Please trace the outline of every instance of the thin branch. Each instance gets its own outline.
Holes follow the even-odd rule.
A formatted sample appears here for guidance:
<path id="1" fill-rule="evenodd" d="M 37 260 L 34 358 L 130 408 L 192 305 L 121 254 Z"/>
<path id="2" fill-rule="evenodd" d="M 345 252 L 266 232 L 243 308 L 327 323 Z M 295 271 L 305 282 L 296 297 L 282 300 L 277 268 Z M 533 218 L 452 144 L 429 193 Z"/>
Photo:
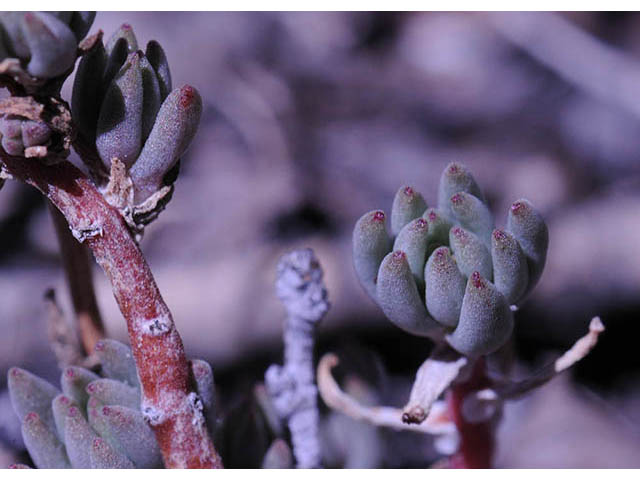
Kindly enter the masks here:
<path id="1" fill-rule="evenodd" d="M 67 321 L 55 298 L 55 291 L 52 288 L 45 293 L 44 299 L 46 311 L 47 329 L 50 344 L 58 363 L 58 366 L 62 369 L 70 365 L 80 365 L 84 363 L 85 356 L 75 331 Z"/>
<path id="2" fill-rule="evenodd" d="M 61 256 L 76 318 L 76 324 L 85 355 L 91 355 L 98 340 L 105 337 L 105 331 L 96 298 L 89 254 L 86 246 L 82 244 L 73 236 L 63 215 L 51 202 L 47 202 L 54 225 L 60 247 Z"/>
<path id="3" fill-rule="evenodd" d="M 404 423 L 421 423 L 426 419 L 433 404 L 458 376 L 468 362 L 467 358 L 461 355 L 446 345 L 442 345 L 437 347 L 430 357 L 425 361 L 417 371 L 416 378 L 410 394 L 410 398 L 403 410 L 402 419 Z"/>
<path id="4" fill-rule="evenodd" d="M 418 424 L 414 423 L 410 424 L 402 422 L 403 410 L 398 408 L 381 406 L 375 407 L 364 406 L 341 390 L 331 373 L 332 368 L 339 364 L 339 358 L 334 354 L 329 353 L 324 355 L 320 360 L 317 371 L 317 379 L 320 395 L 327 406 L 357 420 L 364 421 L 380 427 L 386 427 L 398 430 L 406 430 L 435 435 L 456 435 L 456 427 L 447 416 L 445 403 L 438 401 L 432 404 L 430 413 L 422 423 Z"/>
<path id="5" fill-rule="evenodd" d="M 9 174 L 39 189 L 64 215 L 75 237 L 90 248 L 112 284 L 114 295 L 127 324 L 130 341 L 142 386 L 142 412 L 154 431 L 162 452 L 165 466 L 169 468 L 199 468 L 221 467 L 222 463 L 207 432 L 201 403 L 194 392 L 189 390 L 189 369 L 182 342 L 167 306 L 163 300 L 147 263 L 118 211 L 107 203 L 91 181 L 79 170 L 68 162 L 48 166 L 21 158 L 7 156 L 4 152 L 0 152 L 2 161 Z"/>
<path id="6" fill-rule="evenodd" d="M 594 317 L 590 323 L 588 333 L 576 341 L 571 348 L 555 361 L 545 366 L 530 377 L 519 381 L 495 381 L 493 388 L 500 398 L 505 399 L 517 398 L 549 381 L 556 375 L 569 368 L 582 359 L 594 348 L 597 343 L 600 334 L 605 331 L 605 327 L 599 317 Z"/>
<path id="7" fill-rule="evenodd" d="M 298 468 L 316 468 L 320 466 L 321 454 L 319 435 L 319 415 L 317 405 L 317 390 L 314 380 L 313 351 L 316 326 L 324 316 L 329 308 L 326 289 L 322 279 L 323 272 L 312 250 L 307 249 L 290 252 L 282 257 L 277 268 L 276 292 L 288 312 L 284 330 L 285 356 L 284 366 L 271 365 L 265 373 L 265 386 L 273 401 L 274 407 L 281 418 L 287 421 L 291 434 L 294 454 Z"/>

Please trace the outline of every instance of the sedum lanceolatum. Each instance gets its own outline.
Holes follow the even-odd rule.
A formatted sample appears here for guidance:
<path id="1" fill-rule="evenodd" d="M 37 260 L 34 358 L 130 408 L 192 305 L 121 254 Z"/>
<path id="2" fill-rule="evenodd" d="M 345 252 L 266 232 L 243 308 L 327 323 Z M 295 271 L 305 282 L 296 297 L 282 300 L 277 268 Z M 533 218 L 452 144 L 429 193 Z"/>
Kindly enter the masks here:
<path id="1" fill-rule="evenodd" d="M 460 353 L 472 357 L 490 354 L 504 345 L 511 335 L 514 323 L 512 311 L 523 301 L 539 279 L 545 264 L 548 241 L 548 229 L 542 217 L 527 200 L 521 199 L 511 204 L 505 228 L 495 228 L 494 219 L 476 182 L 470 172 L 461 164 L 451 163 L 444 171 L 440 179 L 437 208 L 429 208 L 421 194 L 409 186 L 400 187 L 392 204 L 390 223 L 391 235 L 387 230 L 385 213 L 379 209 L 366 213 L 356 223 L 353 234 L 353 254 L 355 270 L 362 285 L 392 323 L 411 334 L 429 337 L 437 341 L 443 340 Z"/>
<path id="2" fill-rule="evenodd" d="M 161 468 L 163 464 L 158 444 L 148 422 L 148 412 L 141 410 L 140 383 L 131 351 L 127 346 L 114 340 L 105 339 L 97 343 L 95 352 L 100 364 L 100 375 L 83 367 L 69 366 L 62 372 L 59 389 L 43 379 L 25 370 L 13 367 L 8 374 L 8 387 L 13 408 L 21 422 L 23 439 L 32 460 L 37 468 Z M 210 431 L 215 427 L 214 390 L 213 371 L 205 360 L 191 360 L 190 365 L 198 397 Z"/>

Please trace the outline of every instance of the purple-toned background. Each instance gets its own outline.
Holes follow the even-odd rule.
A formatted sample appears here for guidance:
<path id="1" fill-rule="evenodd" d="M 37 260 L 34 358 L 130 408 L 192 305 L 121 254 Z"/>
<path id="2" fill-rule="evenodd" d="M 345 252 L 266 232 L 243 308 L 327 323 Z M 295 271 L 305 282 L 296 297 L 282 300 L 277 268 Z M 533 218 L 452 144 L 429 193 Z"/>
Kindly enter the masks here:
<path id="1" fill-rule="evenodd" d="M 508 406 L 499 435 L 498 467 L 640 467 L 640 357 L 638 350 L 640 299 L 640 22 L 639 14 L 307 13 L 98 13 L 92 32 L 102 29 L 107 36 L 125 21 L 133 25 L 140 44 L 156 38 L 166 49 L 176 87 L 188 82 L 200 90 L 206 106 L 199 133 L 185 158 L 172 202 L 146 233 L 142 246 L 191 356 L 206 357 L 213 365 L 223 406 L 232 408 L 261 376 L 270 362 L 279 360 L 283 311 L 272 291 L 278 255 L 294 247 L 312 246 L 323 264 L 333 307 L 321 327 L 318 353 L 334 350 L 375 357 L 390 380 L 372 385 L 380 400 L 402 405 L 414 372 L 428 352 L 430 343 L 404 335 L 387 321 L 358 285 L 350 261 L 350 235 L 355 220 L 368 209 L 389 209 L 396 189 L 410 183 L 434 205 L 439 173 L 452 159 L 467 164 L 486 193 L 499 225 L 503 225 L 509 203 L 522 196 L 531 200 L 545 214 L 551 234 L 546 271 L 531 298 L 517 315 L 516 338 L 524 374 L 585 333 L 590 317 L 600 315 L 608 330 L 591 357 L 528 398 Z M 0 385 L 4 389 L 6 369 L 18 364 L 57 382 L 58 371 L 47 341 L 42 296 L 47 287 L 55 287 L 67 312 L 71 312 L 52 225 L 41 196 L 21 184 L 9 181 L 0 192 Z M 383 433 L 371 466 L 426 466 L 430 450 L 412 437 Z M 0 464 L 9 464 L 20 444 L 6 392 L 0 394 Z M 96 269 L 97 290 L 110 335 L 125 341 L 125 326 L 102 272 Z M 70 79 L 62 92 L 70 99 Z"/>

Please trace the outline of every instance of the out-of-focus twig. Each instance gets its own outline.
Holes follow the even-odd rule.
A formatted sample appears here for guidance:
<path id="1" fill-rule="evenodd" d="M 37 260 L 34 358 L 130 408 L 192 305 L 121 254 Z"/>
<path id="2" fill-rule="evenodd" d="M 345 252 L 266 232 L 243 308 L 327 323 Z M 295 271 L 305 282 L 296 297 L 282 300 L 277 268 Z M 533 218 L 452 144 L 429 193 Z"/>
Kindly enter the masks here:
<path id="1" fill-rule="evenodd" d="M 329 308 L 326 289 L 322 280 L 323 272 L 312 250 L 297 250 L 283 256 L 278 265 L 276 287 L 277 295 L 286 307 L 288 313 L 284 329 L 285 357 L 284 366 L 271 365 L 265 373 L 265 385 L 273 400 L 273 404 L 280 417 L 287 421 L 291 434 L 294 454 L 299 468 L 316 468 L 320 466 L 321 454 L 319 438 L 319 416 L 317 406 L 317 390 L 314 380 L 313 351 L 315 328 Z"/>
<path id="2" fill-rule="evenodd" d="M 89 253 L 86 247 L 74 238 L 64 217 L 56 207 L 47 201 L 59 243 L 62 261 L 75 313 L 76 323 L 82 346 L 86 355 L 91 355 L 98 340 L 106 336 L 95 293 Z"/>
<path id="3" fill-rule="evenodd" d="M 45 292 L 44 299 L 46 312 L 47 330 L 50 345 L 61 369 L 70 365 L 81 365 L 85 357 L 75 331 L 67 321 L 56 300 L 55 292 L 52 288 Z"/>
<path id="4" fill-rule="evenodd" d="M 574 85 L 607 103 L 611 103 L 640 118 L 640 104 L 637 100 L 640 96 L 640 64 L 627 55 L 605 44 L 557 14 L 538 12 L 492 12 L 484 14 L 499 34 L 528 53 L 533 57 Z"/>

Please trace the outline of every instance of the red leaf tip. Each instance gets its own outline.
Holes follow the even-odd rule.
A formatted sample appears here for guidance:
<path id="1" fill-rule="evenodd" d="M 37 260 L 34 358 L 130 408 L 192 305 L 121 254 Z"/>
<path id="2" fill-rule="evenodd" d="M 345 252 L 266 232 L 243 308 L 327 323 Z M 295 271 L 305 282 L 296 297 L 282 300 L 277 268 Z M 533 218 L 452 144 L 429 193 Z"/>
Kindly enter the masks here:
<path id="1" fill-rule="evenodd" d="M 482 289 L 486 287 L 485 281 L 484 280 L 478 271 L 474 271 L 471 276 L 471 280 L 474 287 L 478 289 Z"/>
<path id="2" fill-rule="evenodd" d="M 406 258 L 406 254 L 402 251 L 401 250 L 397 250 L 392 254 L 392 258 L 396 260 L 401 260 Z"/>
<path id="3" fill-rule="evenodd" d="M 179 103 L 182 108 L 187 108 L 193 103 L 195 98 L 197 94 L 194 88 L 190 85 L 186 85 L 181 88 L 180 92 L 180 96 Z"/>
<path id="4" fill-rule="evenodd" d="M 385 215 L 383 211 L 377 210 L 373 215 L 373 220 L 376 221 L 380 222 L 384 221 L 385 217 Z"/>
<path id="5" fill-rule="evenodd" d="M 412 187 L 408 186 L 404 189 L 404 194 L 407 196 L 412 196 L 414 195 L 414 191 Z"/>

